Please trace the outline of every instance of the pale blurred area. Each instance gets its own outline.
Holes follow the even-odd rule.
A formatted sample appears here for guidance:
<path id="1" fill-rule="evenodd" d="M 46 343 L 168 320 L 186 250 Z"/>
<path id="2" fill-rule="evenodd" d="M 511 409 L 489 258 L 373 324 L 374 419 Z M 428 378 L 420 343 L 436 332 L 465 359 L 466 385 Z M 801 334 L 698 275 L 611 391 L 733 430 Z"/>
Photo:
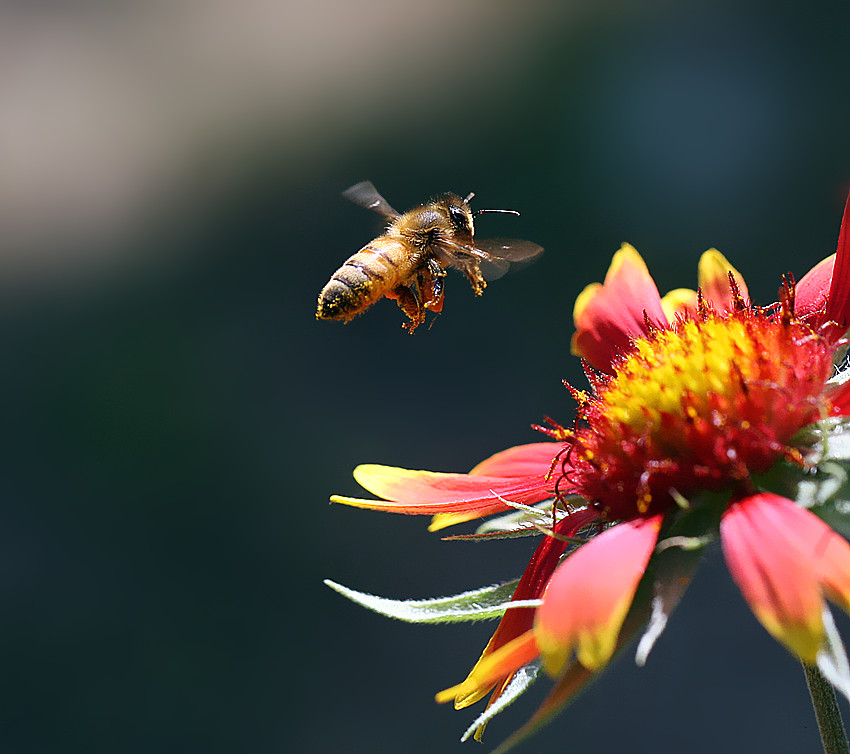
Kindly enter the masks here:
<path id="1" fill-rule="evenodd" d="M 124 257 L 142 254 L 139 243 L 127 243 L 153 227 L 202 215 L 215 192 L 229 189 L 270 154 L 296 178 L 305 171 L 319 171 L 341 152 L 379 133 L 391 119 L 393 129 L 423 121 L 427 129 L 449 126 L 453 109 L 463 110 L 470 91 L 515 87 L 524 74 L 522 62 L 534 53 L 535 29 L 612 11 L 620 2 L 511 2 L 432 0 L 426 4 L 406 4 L 388 0 L 289 2 L 258 0 L 171 0 L 167 2 L 20 2 L 0 4 L 0 287 L 67 283 L 138 260 Z"/>

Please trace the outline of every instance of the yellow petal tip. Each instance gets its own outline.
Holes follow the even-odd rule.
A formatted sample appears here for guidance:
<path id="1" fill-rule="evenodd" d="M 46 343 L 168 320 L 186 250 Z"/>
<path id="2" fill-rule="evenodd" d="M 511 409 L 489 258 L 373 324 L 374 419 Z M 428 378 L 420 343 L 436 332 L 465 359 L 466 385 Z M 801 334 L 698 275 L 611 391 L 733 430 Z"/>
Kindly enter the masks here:
<path id="1" fill-rule="evenodd" d="M 691 289 L 681 288 L 669 291 L 662 299 L 662 310 L 670 323 L 675 323 L 677 313 L 686 314 L 690 311 L 695 311 L 697 307 L 697 292 Z"/>
<path id="2" fill-rule="evenodd" d="M 435 696 L 436 703 L 446 703 L 455 700 L 464 684 L 459 684 L 439 692 Z"/>
<path id="3" fill-rule="evenodd" d="M 353 507 L 369 509 L 374 507 L 381 502 L 363 499 L 353 498 L 337 495 L 332 495 L 330 498 L 330 503 L 333 503 L 345 505 Z"/>
<path id="4" fill-rule="evenodd" d="M 428 527 L 428 532 L 435 532 L 451 526 L 466 522 L 481 517 L 481 514 L 477 511 L 472 512 L 435 514 L 432 518 L 431 522 Z"/>
<path id="5" fill-rule="evenodd" d="M 590 302 L 595 296 L 599 290 L 603 287 L 601 283 L 596 282 L 588 285 L 580 292 L 575 301 L 573 313 L 574 321 L 578 321 Z"/>

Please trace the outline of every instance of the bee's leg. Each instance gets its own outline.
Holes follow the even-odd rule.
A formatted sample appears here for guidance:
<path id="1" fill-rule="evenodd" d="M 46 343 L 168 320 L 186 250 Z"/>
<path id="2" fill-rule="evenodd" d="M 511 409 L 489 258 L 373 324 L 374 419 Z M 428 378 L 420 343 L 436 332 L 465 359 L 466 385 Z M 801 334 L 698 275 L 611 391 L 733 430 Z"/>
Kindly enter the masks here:
<path id="1" fill-rule="evenodd" d="M 487 284 L 482 275 L 480 269 L 479 264 L 477 259 L 472 259 L 463 266 L 463 271 L 467 277 L 474 291 L 475 295 L 481 295 Z"/>
<path id="2" fill-rule="evenodd" d="M 403 324 L 403 327 L 412 333 L 418 326 L 424 322 L 425 316 L 425 311 L 422 303 L 422 299 L 419 281 L 414 278 L 409 281 L 405 284 L 394 289 L 393 293 L 398 305 L 410 321 Z"/>
<path id="3" fill-rule="evenodd" d="M 440 314 L 443 305 L 445 269 L 441 266 L 434 259 L 429 259 L 426 267 L 423 273 L 423 296 L 425 308 Z"/>

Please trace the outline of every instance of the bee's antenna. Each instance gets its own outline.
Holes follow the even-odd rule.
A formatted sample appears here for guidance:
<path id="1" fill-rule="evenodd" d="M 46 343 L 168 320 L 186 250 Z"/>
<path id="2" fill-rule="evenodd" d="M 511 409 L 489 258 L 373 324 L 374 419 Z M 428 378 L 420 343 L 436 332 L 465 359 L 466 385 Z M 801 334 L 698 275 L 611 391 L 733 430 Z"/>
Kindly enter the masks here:
<path id="1" fill-rule="evenodd" d="M 475 211 L 472 215 L 478 215 L 484 213 L 501 213 L 512 214 L 518 216 L 521 214 L 518 211 L 509 209 L 488 209 L 480 209 Z"/>

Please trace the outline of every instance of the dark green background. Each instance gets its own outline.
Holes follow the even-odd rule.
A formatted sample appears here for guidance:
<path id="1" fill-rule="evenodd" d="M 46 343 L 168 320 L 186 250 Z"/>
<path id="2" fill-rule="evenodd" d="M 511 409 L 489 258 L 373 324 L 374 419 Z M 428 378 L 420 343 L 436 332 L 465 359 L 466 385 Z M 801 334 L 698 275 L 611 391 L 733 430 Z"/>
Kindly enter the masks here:
<path id="1" fill-rule="evenodd" d="M 529 426 L 547 414 L 568 422 L 573 412 L 561 379 L 584 385 L 578 361 L 568 352 L 573 300 L 585 284 L 603 277 L 611 254 L 627 239 L 643 253 L 662 290 L 694 285 L 698 255 L 715 245 L 742 271 L 757 302 L 773 301 L 781 272 L 801 274 L 834 249 L 850 168 L 847 145 L 850 7 L 834 2 L 788 5 L 699 4 L 590 19 L 580 28 L 543 27 L 514 63 L 514 75 L 433 101 L 433 117 L 405 117 L 405 95 L 383 113 L 374 132 L 350 138 L 345 120 L 331 126 L 340 144 L 317 168 L 282 158 L 273 138 L 187 222 L 153 224 L 134 244 L 185 254 L 184 264 L 124 276 L 59 297 L 22 297 L 2 304 L 2 510 L 0 530 L 0 752 L 459 752 L 458 737 L 475 713 L 435 706 L 432 693 L 461 679 L 485 643 L 492 625 L 409 627 L 366 612 L 321 586 L 323 577 L 392 598 L 448 594 L 519 575 L 533 543 L 447 544 L 425 530 L 426 520 L 330 507 L 329 494 L 360 494 L 349 472 L 362 461 L 462 472 L 498 449 L 539 439 Z M 560 718 L 520 751 L 742 752 L 817 751 L 817 735 L 799 666 L 752 618 L 714 549 L 643 670 L 625 655 Z M 444 316 L 409 338 L 394 304 L 383 302 L 348 326 L 314 321 L 316 295 L 336 267 L 379 230 L 377 218 L 342 200 L 340 190 L 367 177 L 401 210 L 441 191 L 477 192 L 476 205 L 520 209 L 521 218 L 482 216 L 479 234 L 527 237 L 547 248 L 539 262 L 496 282 L 477 300 L 459 275 L 449 275 Z M 525 719 L 548 681 L 489 727 L 491 747 Z"/>

